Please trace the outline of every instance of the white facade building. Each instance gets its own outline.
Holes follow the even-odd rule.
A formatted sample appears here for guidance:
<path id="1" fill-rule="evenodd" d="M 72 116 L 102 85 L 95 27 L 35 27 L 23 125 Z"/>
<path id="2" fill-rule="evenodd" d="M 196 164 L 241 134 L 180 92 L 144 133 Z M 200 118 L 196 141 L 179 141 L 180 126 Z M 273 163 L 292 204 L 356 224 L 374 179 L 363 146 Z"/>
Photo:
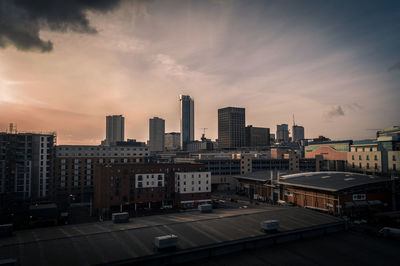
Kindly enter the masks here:
<path id="1" fill-rule="evenodd" d="M 135 177 L 135 187 L 138 188 L 149 188 L 164 187 L 165 185 L 165 177 L 164 173 L 154 173 L 150 174 L 136 174 Z"/>
<path id="2" fill-rule="evenodd" d="M 211 192 L 211 172 L 182 172 L 178 173 L 175 173 L 175 192 L 180 194 L 195 193 L 204 193 Z"/>

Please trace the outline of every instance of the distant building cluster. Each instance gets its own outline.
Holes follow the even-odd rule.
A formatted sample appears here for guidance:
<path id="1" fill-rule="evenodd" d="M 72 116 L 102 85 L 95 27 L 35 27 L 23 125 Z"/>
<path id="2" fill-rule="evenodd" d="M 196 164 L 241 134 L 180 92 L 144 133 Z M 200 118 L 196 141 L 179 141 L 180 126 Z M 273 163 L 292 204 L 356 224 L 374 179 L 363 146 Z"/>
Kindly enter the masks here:
<path id="1" fill-rule="evenodd" d="M 378 131 L 375 139 L 363 140 L 332 140 L 322 136 L 312 139 L 305 139 L 304 127 L 296 125 L 294 121 L 290 132 L 288 124 L 278 124 L 275 133 L 271 133 L 269 128 L 246 125 L 245 108 L 227 107 L 218 109 L 218 139 L 214 141 L 205 137 L 206 127 L 200 140 L 195 140 L 194 129 L 194 99 L 187 95 L 181 95 L 179 99 L 180 107 L 180 132 L 165 132 L 165 120 L 159 117 L 149 118 L 149 139 L 147 143 L 125 138 L 125 118 L 121 115 L 106 116 L 106 138 L 98 145 L 56 145 L 56 133 L 18 133 L 11 125 L 9 131 L 0 133 L 0 204 L 3 217 L 10 217 L 25 205 L 46 202 L 55 202 L 60 210 L 67 211 L 72 204 L 90 204 L 93 214 L 108 218 L 113 211 L 124 210 L 134 213 L 142 210 L 156 208 L 191 208 L 211 200 L 211 191 L 229 191 L 239 193 L 245 192 L 252 199 L 270 200 L 275 203 L 279 200 L 289 201 L 300 206 L 298 195 L 295 200 L 290 196 L 305 192 L 293 182 L 267 184 L 251 177 L 264 172 L 283 172 L 288 173 L 333 171 L 358 173 L 391 178 L 400 175 L 400 126 L 395 126 Z M 347 190 L 340 190 L 339 194 L 327 197 L 330 202 L 304 206 L 329 210 L 332 214 L 345 213 L 334 201 L 343 201 L 342 194 Z M 333 175 L 320 175 L 326 184 Z M 326 189 L 321 189 L 317 191 L 325 198 Z M 239 176 L 250 176 L 248 179 Z M 372 194 L 374 189 L 368 189 Z"/>

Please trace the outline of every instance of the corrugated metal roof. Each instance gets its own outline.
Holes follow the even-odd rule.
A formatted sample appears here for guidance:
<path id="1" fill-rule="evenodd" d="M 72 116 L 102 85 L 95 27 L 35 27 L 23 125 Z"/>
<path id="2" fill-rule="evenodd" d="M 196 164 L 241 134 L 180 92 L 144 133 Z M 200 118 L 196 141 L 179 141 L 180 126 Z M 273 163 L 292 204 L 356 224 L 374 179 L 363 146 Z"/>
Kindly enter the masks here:
<path id="1" fill-rule="evenodd" d="M 285 175 L 280 178 L 279 184 L 288 185 L 319 190 L 323 190 L 327 191 L 334 192 L 347 189 L 354 187 L 375 183 L 386 182 L 390 181 L 389 177 L 374 176 L 363 174 L 347 172 L 310 172 L 306 173 L 302 173 L 290 175 Z"/>
<path id="2" fill-rule="evenodd" d="M 221 210 L 216 210 L 212 213 L 206 213 L 192 212 L 170 215 L 144 217 L 131 219 L 131 223 L 123 224 L 115 224 L 108 222 L 62 226 L 15 232 L 13 237 L 0 239 L 0 257 L 7 258 L 17 258 L 19 264 L 24 265 L 84 265 L 101 264 L 158 254 L 154 247 L 154 238 L 163 235 L 173 234 L 179 237 L 178 251 L 202 247 L 230 241 L 262 236 L 264 233 L 260 231 L 260 222 L 266 220 L 279 220 L 281 224 L 279 231 L 283 232 L 342 221 L 337 218 L 308 210 L 297 208 L 282 208 L 272 207 L 270 208 Z"/>

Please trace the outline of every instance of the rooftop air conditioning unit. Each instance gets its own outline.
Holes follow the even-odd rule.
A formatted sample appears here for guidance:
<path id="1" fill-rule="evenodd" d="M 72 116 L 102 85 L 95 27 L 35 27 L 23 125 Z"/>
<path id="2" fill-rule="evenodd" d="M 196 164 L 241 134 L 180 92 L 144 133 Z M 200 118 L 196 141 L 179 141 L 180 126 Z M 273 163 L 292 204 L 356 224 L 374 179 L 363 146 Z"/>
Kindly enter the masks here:
<path id="1" fill-rule="evenodd" d="M 267 233 L 273 232 L 277 232 L 279 228 L 280 224 L 279 220 L 267 220 L 262 222 L 261 221 L 260 227 L 261 225 L 261 230 Z"/>

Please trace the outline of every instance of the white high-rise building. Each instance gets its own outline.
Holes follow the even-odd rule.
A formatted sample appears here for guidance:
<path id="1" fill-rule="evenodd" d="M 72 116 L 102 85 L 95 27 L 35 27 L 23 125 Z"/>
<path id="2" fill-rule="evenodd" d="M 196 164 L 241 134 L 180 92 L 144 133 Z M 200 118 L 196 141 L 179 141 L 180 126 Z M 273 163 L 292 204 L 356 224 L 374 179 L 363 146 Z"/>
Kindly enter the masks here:
<path id="1" fill-rule="evenodd" d="M 194 140 L 194 102 L 192 98 L 191 100 L 191 97 L 187 95 L 180 95 L 180 124 L 181 138 L 180 145 L 182 150 L 186 150 L 186 144 Z"/>
<path id="2" fill-rule="evenodd" d="M 164 149 L 164 144 L 165 124 L 165 120 L 162 119 L 157 117 L 156 117 L 149 119 L 149 141 L 150 151 L 163 151 Z"/>
<path id="3" fill-rule="evenodd" d="M 108 145 L 113 145 L 117 142 L 120 141 L 124 141 L 124 130 L 125 118 L 121 115 L 111 115 L 106 117 L 106 135 L 105 144 Z"/>

